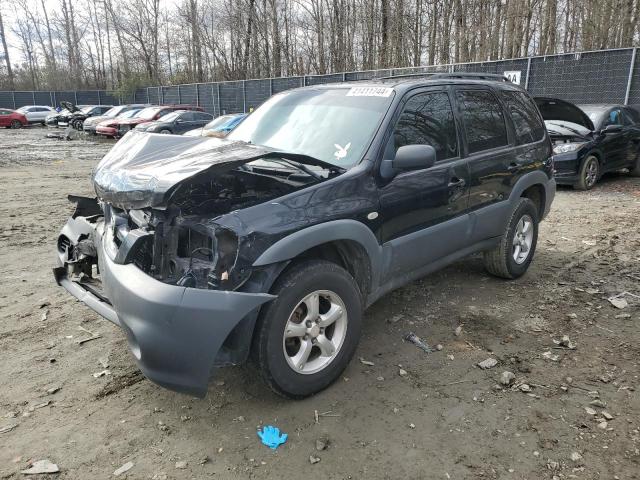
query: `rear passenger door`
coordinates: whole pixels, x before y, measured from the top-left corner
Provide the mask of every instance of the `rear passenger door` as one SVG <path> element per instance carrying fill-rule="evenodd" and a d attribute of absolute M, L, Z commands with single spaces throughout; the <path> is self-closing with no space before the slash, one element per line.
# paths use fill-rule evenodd
<path fill-rule="evenodd" d="M 464 142 L 471 182 L 469 190 L 469 210 L 478 210 L 504 200 L 508 199 L 514 180 L 514 175 L 523 170 L 527 160 L 515 158 L 506 116 L 501 104 L 494 92 L 487 88 L 457 87 L 455 95 L 459 116 L 462 122 Z"/>
<path fill-rule="evenodd" d="M 394 277 L 407 273 L 459 249 L 465 243 L 466 223 L 461 217 L 467 207 L 469 175 L 465 161 L 461 158 L 455 118 L 449 93 L 444 90 L 425 89 L 410 96 L 401 107 L 399 116 L 386 142 L 383 159 L 393 159 L 400 146 L 416 144 L 429 144 L 436 150 L 436 163 L 430 168 L 400 172 L 388 183 L 380 187 L 379 194 L 382 223 L 381 240 L 392 245 L 392 256 L 387 277 Z"/>

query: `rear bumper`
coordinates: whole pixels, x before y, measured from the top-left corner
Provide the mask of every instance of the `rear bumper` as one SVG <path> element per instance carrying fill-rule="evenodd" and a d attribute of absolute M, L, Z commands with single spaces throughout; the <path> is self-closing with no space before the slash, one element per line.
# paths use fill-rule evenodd
<path fill-rule="evenodd" d="M 241 321 L 274 297 L 268 294 L 198 289 L 165 284 L 151 277 L 132 264 L 116 264 L 105 248 L 105 243 L 112 241 L 101 220 L 93 223 L 84 217 L 70 218 L 61 233 L 72 247 L 59 249 L 57 253 L 57 266 L 54 270 L 56 281 L 75 297 L 108 320 L 121 327 L 126 334 L 130 350 L 137 364 L 146 377 L 165 388 L 202 397 L 206 394 L 214 361 L 228 336 Z M 87 233 L 96 247 L 102 287 L 102 291 L 97 290 L 94 283 L 86 283 L 70 274 L 68 253 Z"/>

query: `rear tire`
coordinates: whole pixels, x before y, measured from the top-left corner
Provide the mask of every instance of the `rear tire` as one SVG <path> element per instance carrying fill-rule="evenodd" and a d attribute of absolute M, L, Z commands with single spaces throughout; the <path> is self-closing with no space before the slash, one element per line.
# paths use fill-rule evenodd
<path fill-rule="evenodd" d="M 528 198 L 521 197 L 509 221 L 497 247 L 484 253 L 484 264 L 487 271 L 494 276 L 507 279 L 515 279 L 523 275 L 527 270 L 533 258 L 537 244 L 539 213 L 535 204 Z"/>
<path fill-rule="evenodd" d="M 158 133 L 163 134 L 171 134 L 172 132 L 170 130 L 166 129 L 163 129 Z"/>
<path fill-rule="evenodd" d="M 263 308 L 257 322 L 252 345 L 252 358 L 264 380 L 273 391 L 288 398 L 299 399 L 312 395 L 326 388 L 340 376 L 355 352 L 360 337 L 362 310 L 361 294 L 353 277 L 341 267 L 331 262 L 320 260 L 309 260 L 294 265 L 277 280 L 272 292 L 277 298 Z"/>
<path fill-rule="evenodd" d="M 577 184 L 575 186 L 576 189 L 584 191 L 589 190 L 596 184 L 600 176 L 600 165 L 597 157 L 589 154 L 582 164 L 579 171 L 579 176 Z"/>

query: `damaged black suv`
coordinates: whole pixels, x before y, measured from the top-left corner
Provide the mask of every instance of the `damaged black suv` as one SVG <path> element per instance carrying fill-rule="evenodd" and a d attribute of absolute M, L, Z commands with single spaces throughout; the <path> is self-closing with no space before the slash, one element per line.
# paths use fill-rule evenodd
<path fill-rule="evenodd" d="M 180 137 L 130 131 L 98 164 L 93 179 L 97 198 L 70 197 L 77 209 L 58 236 L 56 280 L 75 297 L 123 329 L 137 364 L 150 380 L 171 389 L 204 397 L 214 367 L 241 363 L 251 357 L 267 383 L 278 393 L 297 399 L 318 392 L 337 379 L 354 354 L 360 334 L 363 310 L 386 293 L 471 253 L 483 252 L 488 272 L 510 280 L 524 274 L 533 258 L 540 220 L 547 214 L 555 193 L 551 144 L 536 105 L 525 91 L 510 83 L 481 76 L 442 74 L 433 76 L 308 87 L 276 94 L 249 116 L 226 138 Z"/>

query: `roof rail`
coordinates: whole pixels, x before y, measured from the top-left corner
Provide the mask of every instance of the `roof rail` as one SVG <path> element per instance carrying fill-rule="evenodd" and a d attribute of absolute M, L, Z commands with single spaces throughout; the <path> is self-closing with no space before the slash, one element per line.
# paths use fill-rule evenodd
<path fill-rule="evenodd" d="M 500 74 L 493 74 L 478 72 L 451 72 L 449 73 L 418 73 L 397 75 L 374 78 L 377 79 L 381 79 L 385 80 L 390 79 L 418 77 L 427 77 L 437 79 L 465 79 L 486 80 L 510 82 L 508 78 Z"/>

